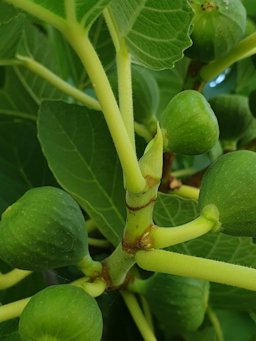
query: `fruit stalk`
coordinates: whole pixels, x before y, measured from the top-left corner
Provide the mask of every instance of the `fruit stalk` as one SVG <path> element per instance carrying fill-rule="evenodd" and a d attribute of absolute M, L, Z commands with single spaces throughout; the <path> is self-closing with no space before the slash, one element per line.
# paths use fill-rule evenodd
<path fill-rule="evenodd" d="M 31 274 L 32 274 L 32 271 L 22 270 L 18 269 L 14 269 L 9 272 L 4 274 L 0 274 L 0 290 L 3 290 L 12 286 L 18 283 Z"/>
<path fill-rule="evenodd" d="M 213 230 L 216 226 L 216 221 L 207 219 L 203 216 L 199 216 L 199 217 L 192 221 L 182 225 L 174 227 L 160 227 L 155 224 L 150 232 L 149 237 L 151 239 L 152 247 L 157 248 L 164 248 L 191 240 L 199 237 Z"/>
<path fill-rule="evenodd" d="M 116 62 L 118 78 L 118 85 L 119 105 L 121 114 L 129 137 L 132 145 L 135 151 L 134 119 L 133 112 L 132 82 L 131 67 L 131 57 L 128 51 L 127 52 L 126 44 L 123 38 L 120 37 L 115 21 L 110 8 L 106 8 L 103 12 L 106 23 L 113 42 L 115 47 L 116 53 Z"/>
<path fill-rule="evenodd" d="M 22 66 L 26 68 L 46 81 L 55 87 L 59 90 L 75 99 L 79 102 L 92 109 L 100 111 L 101 109 L 99 102 L 90 96 L 81 91 L 68 83 L 62 79 L 57 75 L 51 71 L 46 67 L 32 58 L 20 55 L 17 55 L 18 61 L 20 61 Z"/>
<path fill-rule="evenodd" d="M 211 307 L 209 306 L 207 310 L 207 314 L 209 319 L 211 323 L 214 328 L 216 336 L 218 341 L 224 341 L 223 331 L 222 333 L 222 331 L 220 322 L 217 316 Z"/>
<path fill-rule="evenodd" d="M 28 297 L 28 298 L 23 299 L 7 304 L 0 306 L 0 322 L 6 321 L 20 316 L 23 310 L 31 298 L 32 297 Z"/>
<path fill-rule="evenodd" d="M 133 317 L 134 321 L 138 328 L 145 341 L 157 341 L 155 336 L 152 331 L 143 313 L 142 312 L 140 307 L 134 295 L 133 294 L 126 291 L 121 291 L 121 294 L 126 304 L 128 309 Z"/>
<path fill-rule="evenodd" d="M 88 282 L 88 278 L 84 277 L 82 278 L 80 278 L 70 283 L 71 284 L 75 286 L 77 286 L 81 288 L 92 297 L 97 297 L 99 296 L 105 291 L 106 287 L 106 283 L 102 278 L 98 278 L 93 282 Z"/>
<path fill-rule="evenodd" d="M 135 256 L 137 264 L 143 269 L 149 271 L 159 272 L 181 276 L 186 276 L 194 278 L 202 279 L 218 283 L 234 286 L 245 289 L 256 291 L 256 269 L 224 262 L 181 254 L 162 250 L 152 250 L 150 251 L 138 251 Z"/>
<path fill-rule="evenodd" d="M 248 57 L 256 53 L 256 33 L 253 33 L 240 41 L 238 45 L 234 47 L 231 51 L 226 54 L 225 56 L 218 58 L 212 62 L 202 67 L 200 74 L 203 81 L 208 82 L 216 77 L 227 68 L 236 62 L 240 60 Z"/>
<path fill-rule="evenodd" d="M 186 185 L 182 185 L 182 186 L 178 188 L 173 190 L 172 193 L 182 197 L 192 199 L 194 200 L 198 200 L 199 194 L 199 190 L 198 188 Z"/>

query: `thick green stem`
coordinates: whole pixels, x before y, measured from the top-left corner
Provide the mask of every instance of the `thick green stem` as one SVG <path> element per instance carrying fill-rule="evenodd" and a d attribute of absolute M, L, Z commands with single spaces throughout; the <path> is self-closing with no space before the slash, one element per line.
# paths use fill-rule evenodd
<path fill-rule="evenodd" d="M 104 239 L 100 239 L 88 237 L 88 243 L 91 247 L 92 246 L 100 248 L 108 248 L 112 245 L 111 244 L 108 240 Z"/>
<path fill-rule="evenodd" d="M 94 221 L 93 219 L 88 219 L 85 223 L 86 230 L 88 234 L 92 232 L 93 231 L 97 230 L 97 225 Z"/>
<path fill-rule="evenodd" d="M 154 324 L 152 315 L 149 305 L 147 301 L 144 297 L 145 296 L 140 295 L 140 299 L 142 307 L 145 317 L 146 320 L 149 326 L 154 333 Z"/>
<path fill-rule="evenodd" d="M 216 225 L 219 226 L 218 222 L 212 221 L 214 220 L 209 220 L 203 216 L 199 216 L 199 217 L 192 221 L 182 225 L 175 227 L 160 227 L 155 225 L 151 230 L 149 236 L 151 239 L 152 247 L 157 248 L 164 248 L 181 243 L 197 238 L 215 229 Z"/>
<path fill-rule="evenodd" d="M 145 245 L 141 245 L 142 240 L 139 239 L 152 228 L 153 222 L 152 218 L 154 205 L 157 197 L 158 184 L 147 191 L 136 195 L 128 192 L 126 196 L 127 218 L 124 234 L 124 242 L 127 246 L 132 244 L 136 248 L 136 243 L 140 243 L 137 246 L 143 248 L 148 246 L 144 239 Z"/>
<path fill-rule="evenodd" d="M 191 186 L 186 185 L 182 185 L 182 186 L 178 188 L 173 190 L 172 193 L 185 198 L 191 199 L 198 200 L 199 196 L 199 189 Z"/>
<path fill-rule="evenodd" d="M 44 66 L 36 61 L 32 58 L 19 55 L 17 55 L 17 59 L 21 62 L 21 65 L 25 67 L 37 75 L 51 84 L 62 92 L 74 98 L 79 102 L 92 109 L 100 111 L 101 109 L 99 102 L 90 96 L 86 94 L 74 87 L 69 84 L 54 73 Z"/>
<path fill-rule="evenodd" d="M 163 159 L 163 146 L 162 133 L 159 127 L 157 129 L 157 133 L 152 141 L 147 146 L 144 153 L 139 162 L 142 173 L 147 181 L 147 190 L 135 194 L 128 191 L 126 196 L 127 218 L 124 234 L 124 242 L 125 246 L 130 247 L 134 250 L 152 247 L 148 244 L 147 235 L 153 224 L 152 218 L 154 205 L 157 198 L 157 193 L 162 173 Z"/>
<path fill-rule="evenodd" d="M 145 341 L 157 341 L 157 340 L 153 332 L 144 315 L 141 310 L 141 309 L 134 295 L 126 291 L 121 291 L 121 294 L 126 304 L 128 309 L 130 312 L 132 317 L 139 330 Z"/>
<path fill-rule="evenodd" d="M 17 301 L 4 305 L 0 306 L 0 322 L 3 322 L 8 320 L 13 319 L 20 316 L 23 310 L 31 298 L 32 297 L 30 297 Z"/>
<path fill-rule="evenodd" d="M 180 169 L 172 172 L 171 174 L 172 176 L 177 178 L 190 176 L 195 174 L 196 172 L 197 174 L 197 170 L 193 168 L 188 168 L 184 169 Z"/>
<path fill-rule="evenodd" d="M 86 69 L 94 87 L 111 134 L 120 160 L 124 173 L 126 184 L 128 190 L 135 193 L 140 192 L 145 188 L 146 182 L 140 170 L 136 154 L 130 141 L 115 98 L 107 77 L 103 67 L 94 48 L 89 40 L 86 31 L 79 26 L 72 25 L 65 33 L 67 39 L 78 55 Z"/>
<path fill-rule="evenodd" d="M 76 13 L 76 5 L 74 0 L 64 0 L 64 4 L 66 17 L 69 24 L 77 24 Z"/>
<path fill-rule="evenodd" d="M 207 65 L 202 67 L 200 72 L 201 78 L 205 81 L 210 81 L 216 77 L 227 68 L 236 62 L 242 59 L 250 56 L 256 53 L 256 33 L 253 33 L 240 41 L 238 45 L 234 47 L 231 51 L 224 56 L 215 60 Z"/>
<path fill-rule="evenodd" d="M 130 55 L 127 51 L 124 41 L 122 43 L 117 51 L 116 56 L 116 61 L 118 80 L 118 96 L 120 112 L 123 119 L 124 124 L 133 149 L 136 154 L 135 138 L 134 123 L 133 106 L 132 87 L 131 62 L 131 58 Z M 124 176 L 124 182 L 126 185 L 126 179 Z"/>
<path fill-rule="evenodd" d="M 0 66 L 18 66 L 23 64 L 19 61 L 15 59 L 0 59 Z"/>
<path fill-rule="evenodd" d="M 219 261 L 175 253 L 163 250 L 153 250 L 151 251 L 138 251 L 135 256 L 137 264 L 143 269 L 149 271 L 159 272 L 181 276 L 184 276 L 201 279 L 246 289 L 256 291 L 256 269 L 251 268 Z"/>
<path fill-rule="evenodd" d="M 129 253 L 123 248 L 122 244 L 119 244 L 113 253 L 104 261 L 104 265 L 107 273 L 108 279 L 106 279 L 110 281 L 109 285 L 113 287 L 117 287 L 121 285 L 124 281 L 128 272 L 135 263 L 134 255 L 130 253 Z"/>
<path fill-rule="evenodd" d="M 127 130 L 131 143 L 135 151 L 134 121 L 133 112 L 132 82 L 131 67 L 131 57 L 126 47 L 126 44 L 123 38 L 120 36 L 119 31 L 114 18 L 111 12 L 111 8 L 106 8 L 103 12 L 106 23 L 113 42 L 115 47 L 116 53 L 116 62 L 118 78 L 119 105 L 121 114 L 123 118 L 125 126 Z"/>
<path fill-rule="evenodd" d="M 119 32 L 119 31 L 116 26 L 115 19 L 114 21 L 111 11 L 112 10 L 108 7 L 106 7 L 103 11 L 104 18 L 106 23 L 114 45 L 116 51 L 118 51 L 120 48 L 120 44 L 121 38 Z"/>
<path fill-rule="evenodd" d="M 152 246 L 148 244 L 147 232 L 153 224 L 152 219 L 152 214 L 157 192 L 157 185 L 144 193 L 134 194 L 127 192 L 126 202 L 127 208 L 127 218 L 125 228 L 123 241 L 107 259 L 105 262 L 106 269 L 112 286 L 120 286 L 124 281 L 128 272 L 135 263 L 134 254 L 138 249 L 144 249 Z"/>
<path fill-rule="evenodd" d="M 122 48 L 117 52 L 116 59 L 117 65 L 118 81 L 119 101 L 120 111 L 132 145 L 135 151 L 135 144 L 134 123 L 133 108 L 132 85 L 131 62 L 131 55 L 127 52 L 126 48 Z"/>
<path fill-rule="evenodd" d="M 12 286 L 18 283 L 25 278 L 31 274 L 32 274 L 32 271 L 16 269 L 14 269 L 9 272 L 4 274 L 0 274 L 0 290 L 3 290 Z"/>

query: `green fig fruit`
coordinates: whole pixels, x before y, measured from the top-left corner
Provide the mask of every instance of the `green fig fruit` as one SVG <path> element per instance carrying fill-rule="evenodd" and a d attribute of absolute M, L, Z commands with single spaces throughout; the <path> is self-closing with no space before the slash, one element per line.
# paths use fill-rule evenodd
<path fill-rule="evenodd" d="M 162 114 L 160 122 L 164 137 L 165 143 L 165 148 L 176 153 L 188 155 L 201 154 L 211 149 L 218 140 L 219 133 L 218 122 L 209 104 L 202 94 L 194 90 L 184 90 L 172 98 Z"/>
<path fill-rule="evenodd" d="M 248 103 L 248 99 L 246 96 L 233 94 L 221 94 L 211 99 L 209 102 L 217 118 L 220 130 L 220 139 L 228 141 L 236 141 L 246 131 L 253 119 L 253 117 L 251 114 Z"/>
<path fill-rule="evenodd" d="M 6 210 L 2 215 L 0 225 L 0 258 L 13 267 L 27 270 L 38 271 L 70 265 L 74 265 L 81 261 L 88 254 L 87 233 L 85 227 L 85 222 L 80 208 L 74 199 L 67 193 L 60 189 L 46 186 L 32 189 L 26 192 L 19 200 L 9 207 Z"/>
<path fill-rule="evenodd" d="M 160 273 L 156 273 L 146 280 L 136 279 L 132 284 L 132 288 L 137 292 L 143 295 L 147 300 L 151 310 L 158 321 L 161 328 L 166 331 L 172 331 L 170 333 L 196 331 L 203 321 L 208 301 L 209 283 L 206 281 Z"/>
<path fill-rule="evenodd" d="M 24 309 L 20 317 L 19 326 L 19 333 L 22 341 L 85 341 L 100 341 L 103 327 L 101 312 L 95 299 L 90 296 L 81 288 L 69 285 L 55 285 L 46 288 L 34 295 L 30 300 Z"/>
<path fill-rule="evenodd" d="M 201 212 L 210 205 L 216 207 L 218 212 L 220 225 L 220 231 L 232 235 L 256 237 L 256 153 L 250 151 L 242 150 L 229 153 L 219 157 L 209 168 L 203 178 L 201 185 L 199 199 L 199 208 Z"/>
<path fill-rule="evenodd" d="M 208 62 L 224 55 L 234 47 L 244 35 L 246 28 L 246 11 L 241 1 L 237 0 L 228 1 L 222 0 L 190 0 L 190 2 L 195 14 L 192 23 L 192 29 L 191 38 L 193 43 L 191 47 L 185 51 L 186 55 L 193 59 L 205 62 Z"/>

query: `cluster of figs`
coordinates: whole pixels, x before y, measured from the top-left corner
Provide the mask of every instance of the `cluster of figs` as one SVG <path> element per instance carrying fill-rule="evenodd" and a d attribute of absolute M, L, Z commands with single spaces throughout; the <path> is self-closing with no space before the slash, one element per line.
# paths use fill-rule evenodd
<path fill-rule="evenodd" d="M 43 271 L 78 264 L 89 257 L 87 234 L 83 213 L 73 197 L 60 188 L 48 186 L 30 189 L 18 200 L 2 213 L 0 225 L 0 259 L 14 268 L 35 271 Z M 184 90 L 172 98 L 160 116 L 160 124 L 164 140 L 165 151 L 186 155 L 195 155 L 207 152 L 220 140 L 225 145 L 232 143 L 237 145 L 253 126 L 256 132 L 255 118 L 256 114 L 256 89 L 249 98 L 234 94 L 219 95 L 208 102 L 202 94 L 194 90 Z M 198 205 L 200 214 L 204 215 L 208 207 L 215 207 L 216 216 L 208 219 L 217 219 L 221 232 L 237 236 L 256 237 L 256 153 L 246 150 L 239 150 L 220 156 L 209 168 L 202 181 Z M 40 340 L 63 341 L 67 340 L 86 341 L 101 341 L 103 326 L 102 315 L 96 300 L 80 288 L 68 284 L 47 287 L 33 296 L 21 314 L 19 326 L 20 338 L 25 341 Z M 145 296 L 160 326 L 173 332 L 195 331 L 203 321 L 208 299 L 209 289 L 209 282 L 157 273 L 146 279 L 135 279 L 131 286 L 134 291 Z M 221 0 L 209 1 L 189 0 L 195 13 L 191 37 L 193 44 L 185 53 L 191 58 L 204 62 L 208 62 L 227 53 L 244 35 L 246 23 L 246 14 L 240 0 L 227 1 Z M 158 98 L 156 80 L 145 69 L 142 73 L 140 68 L 133 68 L 134 90 L 135 118 L 139 123 L 147 125 L 153 132 Z M 148 97 L 147 86 L 153 95 Z M 227 26 L 229 30 L 222 30 Z"/>
<path fill-rule="evenodd" d="M 40 271 L 78 264 L 89 257 L 86 226 L 83 214 L 79 206 L 72 196 L 60 188 L 47 186 L 31 189 L 2 213 L 0 225 L 0 258 L 12 267 L 27 270 Z M 256 183 L 255 179 L 256 169 L 256 153 L 246 150 L 241 150 L 222 155 L 210 166 L 202 181 L 198 205 L 200 213 L 207 218 L 207 211 L 208 206 L 215 215 L 210 215 L 209 219 L 215 219 L 220 227 L 220 231 L 231 235 L 256 237 L 256 207 L 255 203 Z M 21 340 L 34 340 L 33 335 L 37 335 L 37 340 L 70 340 L 72 335 L 78 340 L 96 341 L 101 339 L 103 325 L 101 312 L 95 299 L 80 288 L 66 284 L 48 287 L 33 296 L 21 315 L 19 326 Z M 147 279 L 134 281 L 135 291 L 145 296 L 160 325 L 165 330 L 170 324 L 168 316 L 172 315 L 172 331 L 178 333 L 182 331 L 195 331 L 202 323 L 207 305 L 208 291 L 208 282 L 163 274 L 156 274 Z M 201 94 L 192 90 L 187 90 L 180 93 L 172 99 L 162 115 L 161 125 L 166 141 L 166 148 L 178 153 L 189 154 L 202 153 L 212 147 L 218 139 L 219 133 L 218 121 L 209 104 Z M 247 111 L 245 111 L 244 120 L 248 120 Z M 244 107 L 243 102 L 241 106 L 236 105 L 235 109 Z M 224 97 L 224 104 L 228 100 Z"/>

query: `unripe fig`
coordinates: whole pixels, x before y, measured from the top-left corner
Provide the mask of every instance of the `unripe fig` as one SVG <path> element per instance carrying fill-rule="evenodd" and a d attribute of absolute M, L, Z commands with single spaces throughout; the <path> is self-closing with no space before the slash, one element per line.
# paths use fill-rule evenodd
<path fill-rule="evenodd" d="M 206 62 L 208 62 L 224 55 L 234 47 L 244 35 L 246 27 L 246 11 L 241 1 L 242 0 L 190 0 L 191 5 L 195 13 L 192 23 L 192 31 L 191 38 L 193 42 L 192 46 L 185 52 L 190 58 Z"/>
<path fill-rule="evenodd" d="M 84 219 L 80 208 L 73 198 L 67 193 L 60 189 L 46 186 L 32 189 L 26 192 L 19 200 L 9 207 L 6 210 L 2 215 L 0 225 L 0 258 L 13 267 L 28 270 L 36 271 L 76 264 L 88 255 L 87 232 L 86 232 Z"/>
<path fill-rule="evenodd" d="M 210 100 L 209 102 L 217 118 L 220 130 L 220 138 L 223 140 L 236 141 L 247 129 L 253 119 L 249 107 L 248 103 L 248 99 L 246 96 L 233 94 L 221 94 Z"/>
<path fill-rule="evenodd" d="M 152 312 L 158 321 L 161 329 L 174 332 L 185 332 L 197 330 L 203 321 L 208 300 L 209 287 L 209 283 L 206 281 L 160 273 L 157 273 L 145 280 L 137 280 L 132 284 L 137 292 L 145 296 Z"/>
<path fill-rule="evenodd" d="M 232 235 L 256 237 L 256 154 L 251 151 L 242 150 L 229 153 L 219 157 L 209 168 L 202 180 L 199 198 L 199 208 L 201 212 L 210 205 L 215 206 L 218 212 L 220 225 L 220 231 Z"/>
<path fill-rule="evenodd" d="M 97 304 L 95 299 L 90 296 L 86 293 L 81 288 L 69 285 L 55 285 L 44 289 L 32 297 L 22 312 L 19 323 L 19 332 L 22 341 L 43 341 L 47 340 L 52 341 L 100 341 L 102 333 L 102 317 L 101 312 Z"/>
<path fill-rule="evenodd" d="M 162 114 L 160 123 L 163 133 L 165 141 L 165 148 L 174 152 L 187 155 L 200 154 L 210 150 L 218 140 L 219 133 L 218 122 L 209 104 L 202 94 L 194 90 L 185 90 L 173 97 Z"/>

